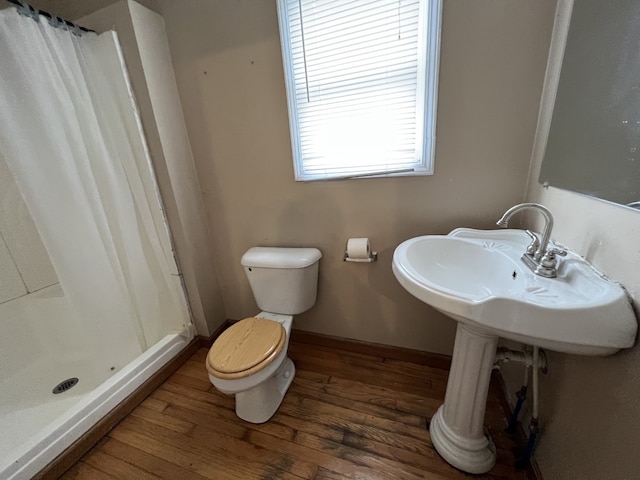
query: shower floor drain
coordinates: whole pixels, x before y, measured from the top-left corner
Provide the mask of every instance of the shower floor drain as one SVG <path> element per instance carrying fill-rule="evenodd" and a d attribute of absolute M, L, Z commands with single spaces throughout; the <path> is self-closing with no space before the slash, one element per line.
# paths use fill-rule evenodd
<path fill-rule="evenodd" d="M 78 378 L 74 377 L 75 378 L 70 378 L 65 380 L 61 382 L 53 388 L 52 393 L 55 394 L 59 394 L 64 392 L 70 389 L 76 385 L 77 384 L 79 380 Z"/>

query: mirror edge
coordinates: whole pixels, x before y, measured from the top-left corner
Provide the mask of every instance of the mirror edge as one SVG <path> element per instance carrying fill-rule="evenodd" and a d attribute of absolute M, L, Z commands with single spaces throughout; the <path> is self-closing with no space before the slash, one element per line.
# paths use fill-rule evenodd
<path fill-rule="evenodd" d="M 547 65 L 543 85 L 539 110 L 530 163 L 529 179 L 537 178 L 537 181 L 528 181 L 528 190 L 525 196 L 530 197 L 535 186 L 539 184 L 539 178 L 548 139 L 560 77 L 568 35 L 573 8 L 574 0 L 558 0 L 550 44 Z"/>

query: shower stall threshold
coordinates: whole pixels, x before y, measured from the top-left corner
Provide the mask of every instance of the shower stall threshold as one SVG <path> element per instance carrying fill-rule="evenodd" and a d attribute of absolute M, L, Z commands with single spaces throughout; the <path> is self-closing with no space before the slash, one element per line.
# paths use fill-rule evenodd
<path fill-rule="evenodd" d="M 65 466 L 62 454 L 96 425 L 119 405 L 142 387 L 145 382 L 150 379 L 192 344 L 193 337 L 187 338 L 179 334 L 170 334 L 142 354 L 94 389 L 84 394 L 63 414 L 59 416 L 30 441 L 22 445 L 16 455 L 2 459 L 0 466 L 0 478 L 8 480 L 28 480 L 39 474 L 55 467 L 60 475 L 69 464 Z M 74 460 L 84 452 L 80 451 L 82 446 L 78 446 L 79 451 L 75 452 Z M 83 448 L 87 450 L 93 445 L 88 442 Z M 119 417 L 113 420 L 114 424 L 119 421 Z"/>

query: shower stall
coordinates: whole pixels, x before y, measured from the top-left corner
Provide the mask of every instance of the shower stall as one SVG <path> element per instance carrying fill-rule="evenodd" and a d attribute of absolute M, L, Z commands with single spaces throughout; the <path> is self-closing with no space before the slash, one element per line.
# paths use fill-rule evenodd
<path fill-rule="evenodd" d="M 116 33 L 84 33 L 55 17 L 48 19 L 28 7 L 0 9 L 0 433 L 0 479 L 30 479 L 193 340 L 194 333 L 141 124 Z"/>

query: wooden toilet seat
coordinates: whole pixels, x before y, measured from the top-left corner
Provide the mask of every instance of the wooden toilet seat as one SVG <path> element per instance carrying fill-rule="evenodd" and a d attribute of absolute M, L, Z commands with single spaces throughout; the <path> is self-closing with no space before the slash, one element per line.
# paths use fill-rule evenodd
<path fill-rule="evenodd" d="M 214 343 L 207 355 L 206 366 L 209 373 L 217 378 L 226 379 L 238 379 L 248 376 L 261 370 L 273 362 L 282 351 L 286 342 L 286 332 L 282 325 L 275 321 L 253 317 L 249 317 L 236 323 L 223 332 Z"/>

